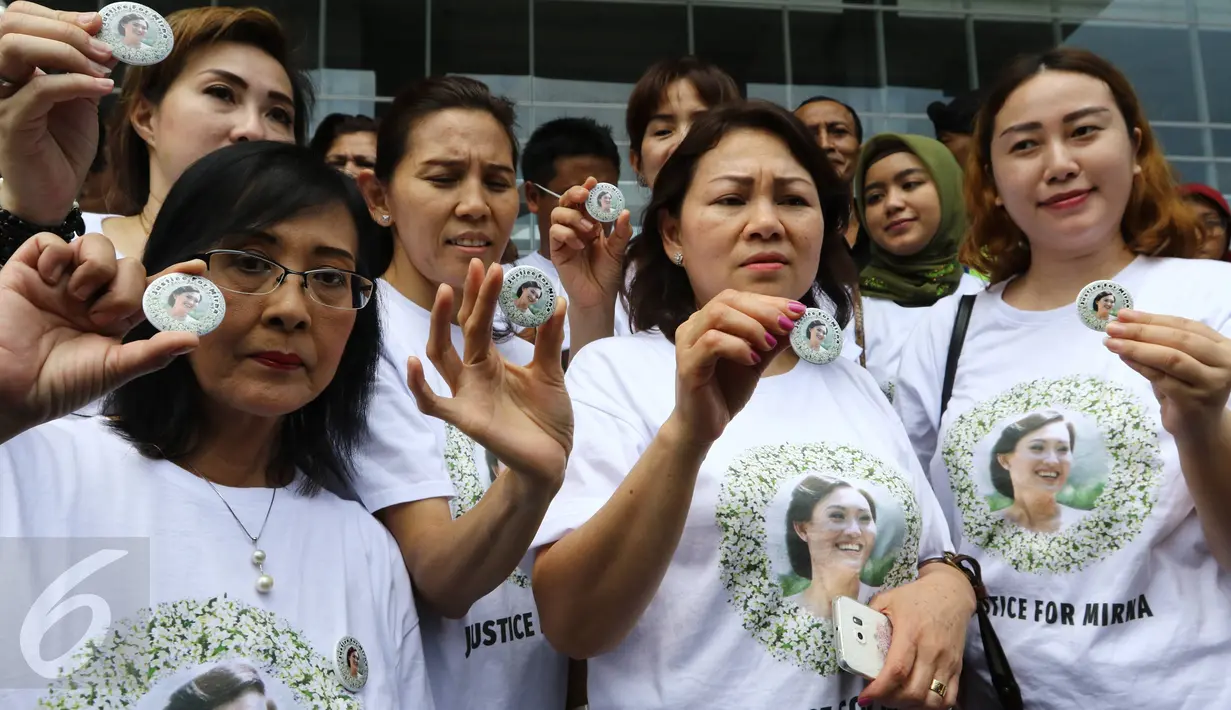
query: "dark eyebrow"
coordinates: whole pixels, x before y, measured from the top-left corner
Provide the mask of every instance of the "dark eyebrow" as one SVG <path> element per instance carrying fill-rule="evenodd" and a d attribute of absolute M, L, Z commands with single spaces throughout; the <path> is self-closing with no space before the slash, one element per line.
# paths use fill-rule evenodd
<path fill-rule="evenodd" d="M 241 77 L 231 72 L 220 69 L 212 68 L 201 71 L 201 74 L 211 74 L 234 84 L 243 90 L 247 91 L 250 87 L 249 83 Z M 268 96 L 277 101 L 289 104 L 294 106 L 294 100 L 289 96 L 281 92 L 275 91 L 269 91 Z"/>
<path fill-rule="evenodd" d="M 915 167 L 911 167 L 902 170 L 895 174 L 891 180 L 895 182 L 900 181 L 913 174 L 917 173 L 926 175 L 927 173 L 923 168 Z M 865 194 L 872 189 L 879 188 L 884 189 L 886 181 L 877 181 L 866 184 L 864 190 Z"/>
<path fill-rule="evenodd" d="M 438 159 L 431 159 L 424 161 L 424 165 L 448 168 L 451 169 L 461 169 L 466 167 L 467 163 L 465 160 L 440 158 Z M 504 174 L 516 175 L 515 169 L 510 166 L 498 163 L 489 163 L 485 163 L 485 168 L 496 170 Z"/>
<path fill-rule="evenodd" d="M 1062 122 L 1066 124 L 1071 123 L 1092 115 L 1110 113 L 1110 109 L 1105 107 L 1091 106 L 1068 113 L 1062 118 Z M 1010 132 L 1017 133 L 1028 132 L 1042 129 L 1042 124 L 1036 121 L 1013 125 L 1005 129 L 1000 135 L 1002 137 Z"/>
<path fill-rule="evenodd" d="M 713 178 L 710 182 L 728 181 L 733 182 L 742 186 L 746 186 L 754 184 L 755 180 L 752 176 L 727 174 Z M 778 186 L 796 183 L 800 183 L 811 184 L 807 178 L 796 176 L 776 177 L 773 182 Z"/>
<path fill-rule="evenodd" d="M 240 242 L 255 241 L 267 246 L 278 246 L 282 241 L 278 236 L 262 231 L 254 231 L 240 236 L 235 240 Z M 348 250 L 337 247 L 319 245 L 313 249 L 314 255 L 321 257 L 335 257 L 345 259 L 353 263 L 357 261 L 356 257 Z"/>

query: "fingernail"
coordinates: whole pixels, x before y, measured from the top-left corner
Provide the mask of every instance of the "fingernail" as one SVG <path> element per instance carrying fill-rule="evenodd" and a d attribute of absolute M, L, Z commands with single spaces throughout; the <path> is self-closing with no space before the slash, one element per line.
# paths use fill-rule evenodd
<path fill-rule="evenodd" d="M 808 308 L 803 304 L 798 302 L 792 301 L 789 306 L 789 308 L 793 313 L 800 314 L 804 313 Z"/>
<path fill-rule="evenodd" d="M 111 75 L 112 69 L 96 62 L 90 61 L 90 65 L 92 70 L 103 77 L 107 77 Z"/>
<path fill-rule="evenodd" d="M 94 12 L 84 12 L 79 14 L 77 20 L 79 24 L 86 25 L 90 24 L 98 17 L 98 13 Z"/>
<path fill-rule="evenodd" d="M 860 698 L 858 701 L 858 705 L 861 707 L 867 707 L 871 705 L 872 701 L 868 699 Z"/>
<path fill-rule="evenodd" d="M 752 355 L 753 365 L 758 364 L 762 361 L 762 357 L 758 353 L 754 351 L 751 355 Z"/>
<path fill-rule="evenodd" d="M 113 49 L 106 43 L 93 37 L 90 41 L 91 47 L 96 50 L 110 55 Z"/>
<path fill-rule="evenodd" d="M 580 223 L 583 229 L 587 231 L 592 230 L 594 226 L 594 224 L 588 220 L 582 219 Z"/>
<path fill-rule="evenodd" d="M 778 320 L 779 325 L 785 330 L 789 331 L 792 330 L 795 324 L 794 322 L 785 316 L 780 316 Z"/>
<path fill-rule="evenodd" d="M 114 80 L 107 78 L 97 78 L 95 80 L 98 87 L 109 91 L 114 88 Z"/>
<path fill-rule="evenodd" d="M 767 344 L 770 348 L 776 347 L 778 342 L 776 338 L 772 334 L 766 333 L 765 337 Z"/>
<path fill-rule="evenodd" d="M 172 354 L 173 358 L 182 356 L 187 354 L 196 349 L 192 346 L 186 346 L 176 350 Z"/>

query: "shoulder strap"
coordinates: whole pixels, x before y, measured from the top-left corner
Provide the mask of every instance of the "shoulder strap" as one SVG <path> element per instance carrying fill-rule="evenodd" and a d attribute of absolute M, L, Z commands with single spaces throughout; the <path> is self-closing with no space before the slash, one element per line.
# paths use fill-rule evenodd
<path fill-rule="evenodd" d="M 976 297 L 973 293 L 961 296 L 948 351 L 943 383 L 940 413 L 942 418 L 947 408 L 952 392 L 955 381 L 957 367 Z"/>

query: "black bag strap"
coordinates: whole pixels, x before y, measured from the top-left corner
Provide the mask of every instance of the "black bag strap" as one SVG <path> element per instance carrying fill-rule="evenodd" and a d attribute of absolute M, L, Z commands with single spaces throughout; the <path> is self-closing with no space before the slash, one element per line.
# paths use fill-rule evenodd
<path fill-rule="evenodd" d="M 961 296 L 948 351 L 942 389 L 940 414 L 942 418 L 947 408 L 955 382 L 956 371 L 976 297 L 975 293 Z"/>

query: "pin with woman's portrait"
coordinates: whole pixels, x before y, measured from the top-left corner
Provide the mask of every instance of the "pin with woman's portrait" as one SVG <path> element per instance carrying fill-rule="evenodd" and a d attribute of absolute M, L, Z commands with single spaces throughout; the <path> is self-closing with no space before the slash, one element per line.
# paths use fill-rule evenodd
<path fill-rule="evenodd" d="M 139 3 L 127 2 L 117 2 L 104 7 L 100 12 L 104 24 L 97 38 L 111 46 L 114 57 L 129 65 L 145 66 L 159 63 L 170 54 L 174 45 L 173 33 L 168 23 L 159 13 Z"/>
<path fill-rule="evenodd" d="M 365 652 L 358 640 L 351 636 L 345 636 L 338 642 L 336 650 L 336 671 L 344 688 L 351 692 L 358 692 L 366 685 L 368 678 L 368 663 Z"/>
<path fill-rule="evenodd" d="M 802 359 L 815 364 L 828 364 L 838 357 L 842 350 L 843 337 L 837 321 L 825 311 L 810 307 L 796 323 L 791 333 L 791 345 L 796 354 Z"/>
<path fill-rule="evenodd" d="M 586 211 L 596 220 L 603 223 L 610 223 L 616 221 L 625 208 L 626 203 L 622 192 L 614 185 L 607 183 L 599 183 L 590 190 L 586 203 Z"/>
<path fill-rule="evenodd" d="M 535 328 L 546 322 L 555 311 L 556 296 L 553 283 L 546 273 L 539 269 L 525 265 L 512 268 L 506 272 L 499 298 L 499 305 L 506 318 L 512 323 L 525 328 Z"/>
<path fill-rule="evenodd" d="M 194 275 L 175 273 L 158 278 L 147 287 L 143 299 L 143 309 L 147 320 L 160 331 L 188 331 L 203 336 L 213 331 L 222 322 L 226 308 L 222 292 L 210 280 Z"/>
<path fill-rule="evenodd" d="M 1078 314 L 1083 324 L 1092 329 L 1101 332 L 1105 331 L 1108 324 L 1115 319 L 1120 310 L 1133 307 L 1133 300 L 1127 289 L 1112 280 L 1095 281 L 1083 288 L 1077 299 Z"/>

